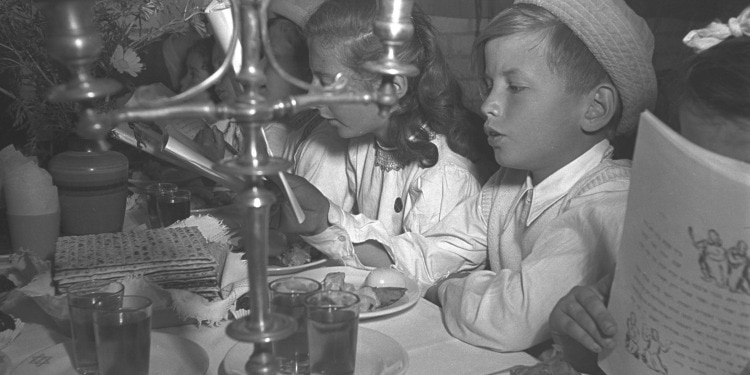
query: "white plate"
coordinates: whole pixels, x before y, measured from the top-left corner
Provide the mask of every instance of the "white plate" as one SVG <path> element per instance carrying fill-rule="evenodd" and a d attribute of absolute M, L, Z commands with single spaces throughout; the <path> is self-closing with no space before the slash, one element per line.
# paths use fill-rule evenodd
<path fill-rule="evenodd" d="M 322 259 L 314 260 L 308 263 L 302 265 L 296 266 L 285 267 L 281 266 L 275 266 L 269 265 L 267 269 L 268 271 L 268 275 L 274 276 L 275 275 L 284 275 L 299 272 L 324 263 L 328 259 Z"/>
<path fill-rule="evenodd" d="M 379 332 L 359 326 L 358 330 L 355 375 L 400 375 L 405 374 L 408 367 L 408 354 L 400 344 L 390 337 Z M 244 368 L 254 348 L 252 343 L 237 343 L 229 350 L 222 363 L 223 375 L 246 375 Z"/>
<path fill-rule="evenodd" d="M 205 350 L 193 341 L 175 335 L 156 332 L 152 332 L 149 374 L 154 375 L 203 375 L 208 371 L 209 359 Z M 78 375 L 73 368 L 68 352 L 72 349 L 70 341 L 64 343 L 60 343 L 41 350 L 25 359 L 12 371 L 11 375 Z"/>
<path fill-rule="evenodd" d="M 419 285 L 413 280 L 405 276 L 402 276 L 405 282 L 407 290 L 404 296 L 399 300 L 393 304 L 384 308 L 360 313 L 360 320 L 373 318 L 396 313 L 402 311 L 411 307 L 417 303 L 421 297 Z M 350 267 L 340 266 L 338 267 L 329 267 L 319 268 L 301 272 L 297 276 L 307 277 L 322 282 L 326 275 L 333 272 L 344 272 L 346 276 L 344 281 L 353 285 L 358 289 L 363 285 L 365 279 L 370 271 Z"/>

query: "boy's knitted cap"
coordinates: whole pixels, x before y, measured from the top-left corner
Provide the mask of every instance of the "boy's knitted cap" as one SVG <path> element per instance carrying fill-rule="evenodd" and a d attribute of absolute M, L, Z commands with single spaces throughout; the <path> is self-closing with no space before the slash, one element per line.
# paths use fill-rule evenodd
<path fill-rule="evenodd" d="M 269 5 L 269 11 L 285 17 L 289 19 L 302 28 L 305 24 L 310 16 L 325 0 L 272 0 Z"/>
<path fill-rule="evenodd" d="M 654 43 L 653 35 L 644 19 L 639 16 L 622 0 L 515 0 L 515 4 L 523 3 L 537 5 L 552 13 L 576 34 L 588 48 L 610 76 L 619 92 L 623 106 L 622 117 L 617 127 L 617 134 L 626 134 L 636 128 L 640 113 L 647 109 L 653 109 L 656 101 L 657 85 L 652 60 Z"/>

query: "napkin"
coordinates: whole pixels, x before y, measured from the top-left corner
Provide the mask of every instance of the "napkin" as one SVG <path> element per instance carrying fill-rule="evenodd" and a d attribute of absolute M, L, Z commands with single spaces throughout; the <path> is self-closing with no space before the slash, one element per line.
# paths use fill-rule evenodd
<path fill-rule="evenodd" d="M 33 159 L 25 156 L 16 150 L 12 144 L 0 150 L 0 188 L 7 207 L 7 213 L 13 215 L 42 215 L 54 213 L 59 211 L 59 203 L 57 189 L 53 184 L 52 176 L 45 170 L 39 167 Z"/>

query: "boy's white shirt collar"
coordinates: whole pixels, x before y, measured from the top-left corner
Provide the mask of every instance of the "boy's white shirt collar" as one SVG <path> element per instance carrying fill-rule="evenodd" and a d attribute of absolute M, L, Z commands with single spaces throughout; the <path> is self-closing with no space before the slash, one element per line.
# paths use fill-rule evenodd
<path fill-rule="evenodd" d="M 529 189 L 533 189 L 533 193 L 530 211 L 526 223 L 527 226 L 531 223 L 548 208 L 564 197 L 571 188 L 577 182 L 588 172 L 595 167 L 600 164 L 603 159 L 611 154 L 611 147 L 609 141 L 604 139 L 592 147 L 577 158 L 555 172 L 544 180 L 537 186 L 533 186 L 530 174 L 527 174 L 526 181 L 518 197 L 519 201 L 523 196 L 523 192 Z M 516 202 L 514 206 L 520 203 Z"/>

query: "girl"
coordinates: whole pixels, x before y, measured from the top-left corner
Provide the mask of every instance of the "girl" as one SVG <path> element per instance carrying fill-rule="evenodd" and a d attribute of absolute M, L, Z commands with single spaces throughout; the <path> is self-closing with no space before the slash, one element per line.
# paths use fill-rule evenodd
<path fill-rule="evenodd" d="M 398 58 L 417 67 L 421 73 L 414 77 L 396 76 L 394 80 L 399 101 L 387 118 L 379 117 L 376 104 L 336 104 L 320 108 L 321 115 L 329 120 L 341 137 L 350 140 L 347 156 L 347 180 L 339 183 L 353 199 L 352 204 L 337 205 L 325 199 L 319 191 L 300 179 L 292 178 L 296 193 L 307 214 L 307 221 L 300 225 L 285 214 L 285 231 L 317 235 L 305 238 L 311 244 L 332 258 L 337 258 L 352 266 L 389 266 L 391 259 L 379 244 L 378 239 L 408 232 L 423 232 L 435 224 L 462 200 L 477 193 L 480 187 L 471 158 L 479 157 L 477 151 L 488 148 L 483 136 L 473 137 L 479 126 L 469 122 L 470 113 L 460 105 L 460 91 L 445 62 L 437 44 L 435 32 L 427 16 L 415 7 L 411 19 L 414 25 L 414 35 L 398 52 Z M 346 77 L 351 88 L 374 91 L 380 83 L 380 76 L 363 69 L 363 63 L 378 58 L 384 51 L 381 43 L 372 32 L 372 25 L 378 14 L 377 3 L 373 0 L 331 0 L 322 4 L 305 25 L 314 84 L 330 85 L 339 73 Z M 485 147 L 471 143 L 481 139 Z"/>

